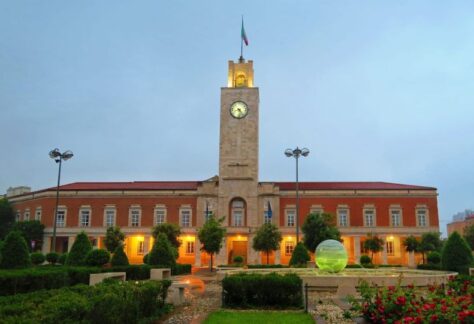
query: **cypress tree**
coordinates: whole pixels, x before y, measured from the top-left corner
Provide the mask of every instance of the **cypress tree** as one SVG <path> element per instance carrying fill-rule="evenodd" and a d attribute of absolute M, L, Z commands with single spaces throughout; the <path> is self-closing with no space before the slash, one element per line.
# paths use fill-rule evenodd
<path fill-rule="evenodd" d="M 31 266 L 31 261 L 29 252 L 26 243 L 24 239 L 18 231 L 12 231 L 7 235 L 5 240 L 2 245 L 2 249 L 0 253 L 2 256 L 0 267 L 6 269 L 21 268 L 25 268 Z"/>
<path fill-rule="evenodd" d="M 467 242 L 463 239 L 459 233 L 455 231 L 449 237 L 443 248 L 441 256 L 441 265 L 444 270 L 455 271 L 462 273 L 467 274 L 469 266 L 472 264 L 473 260 L 472 252 Z"/>
<path fill-rule="evenodd" d="M 163 232 L 158 234 L 148 258 L 148 264 L 153 265 L 161 265 L 173 268 L 176 266 L 175 254 L 173 250 L 173 247 Z"/>
<path fill-rule="evenodd" d="M 66 265 L 71 266 L 78 266 L 85 265 L 85 260 L 88 253 L 92 250 L 92 246 L 85 232 L 80 232 L 76 237 L 74 244 L 73 244 L 66 260 Z"/>
<path fill-rule="evenodd" d="M 292 266 L 306 266 L 306 264 L 310 259 L 310 257 L 306 248 L 302 242 L 299 242 L 296 246 L 293 252 L 289 263 L 291 267 Z"/>
<path fill-rule="evenodd" d="M 127 256 L 124 251 L 124 247 L 123 244 L 120 244 L 115 250 L 111 260 L 111 265 L 114 266 L 127 266 L 129 265 L 129 261 Z"/>

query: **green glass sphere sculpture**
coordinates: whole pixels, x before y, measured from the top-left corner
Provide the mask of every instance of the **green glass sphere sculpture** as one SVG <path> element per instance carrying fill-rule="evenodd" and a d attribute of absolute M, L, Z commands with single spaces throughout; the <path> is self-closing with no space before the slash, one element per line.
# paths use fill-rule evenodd
<path fill-rule="evenodd" d="M 336 240 L 329 239 L 322 242 L 318 245 L 316 249 L 315 254 L 316 263 L 321 270 L 333 273 L 341 272 L 346 266 L 348 261 L 348 255 L 345 248 L 342 243 Z"/>

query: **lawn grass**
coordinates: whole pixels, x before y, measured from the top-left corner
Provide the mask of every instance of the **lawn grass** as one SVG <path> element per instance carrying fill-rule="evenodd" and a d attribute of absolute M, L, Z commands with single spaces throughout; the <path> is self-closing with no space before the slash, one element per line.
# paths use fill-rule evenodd
<path fill-rule="evenodd" d="M 269 311 L 231 311 L 222 310 L 211 313 L 204 322 L 206 324 L 228 324 L 252 323 L 261 324 L 259 323 L 267 324 L 292 324 L 296 323 L 301 324 L 313 324 L 314 321 L 310 315 L 302 312 Z"/>

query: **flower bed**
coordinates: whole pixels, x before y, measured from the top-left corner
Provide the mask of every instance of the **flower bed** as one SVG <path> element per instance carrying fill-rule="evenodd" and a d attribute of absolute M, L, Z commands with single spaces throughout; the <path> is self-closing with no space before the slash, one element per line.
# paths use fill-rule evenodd
<path fill-rule="evenodd" d="M 474 278 L 466 276 L 459 276 L 456 278 L 452 277 L 446 286 L 429 286 L 427 290 L 416 290 L 414 286 L 410 285 L 406 287 L 396 286 L 391 286 L 382 288 L 376 287 L 371 287 L 366 283 L 362 283 L 360 289 L 362 300 L 351 299 L 352 307 L 361 313 L 366 320 L 375 323 L 423 323 L 427 322 L 434 323 L 474 323 L 474 305 L 471 300 L 474 295 Z"/>

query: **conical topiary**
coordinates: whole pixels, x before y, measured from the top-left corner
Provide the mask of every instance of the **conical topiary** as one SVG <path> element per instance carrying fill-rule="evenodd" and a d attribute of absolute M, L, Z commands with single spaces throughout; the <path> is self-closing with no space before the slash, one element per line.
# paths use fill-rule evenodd
<path fill-rule="evenodd" d="M 472 251 L 467 242 L 461 236 L 458 232 L 454 231 L 449 237 L 444 245 L 441 256 L 441 265 L 444 270 L 456 271 L 460 273 L 468 274 L 468 270 L 473 261 Z"/>
<path fill-rule="evenodd" d="M 115 250 L 111 260 L 111 265 L 114 266 L 127 266 L 129 265 L 129 261 L 127 256 L 124 251 L 124 247 L 123 244 L 120 244 Z"/>
<path fill-rule="evenodd" d="M 175 258 L 175 254 L 173 250 L 173 247 L 167 238 L 163 233 L 159 233 L 157 237 L 148 258 L 148 264 L 153 265 L 160 265 L 172 268 L 174 268 L 176 264 Z"/>
<path fill-rule="evenodd" d="M 92 250 L 92 246 L 85 232 L 82 232 L 77 235 L 74 243 L 71 248 L 66 261 L 66 265 L 71 266 L 80 266 L 85 265 L 85 260 L 88 253 Z"/>
<path fill-rule="evenodd" d="M 2 258 L 0 266 L 2 268 L 8 269 L 19 268 L 25 268 L 31 266 L 31 261 L 29 252 L 26 243 L 24 239 L 19 232 L 15 231 L 11 231 L 6 237 L 3 243 L 1 252 Z"/>
<path fill-rule="evenodd" d="M 293 252 L 289 263 L 291 267 L 292 266 L 306 266 L 306 264 L 310 259 L 310 257 L 306 248 L 302 242 L 299 242 L 296 246 Z"/>

